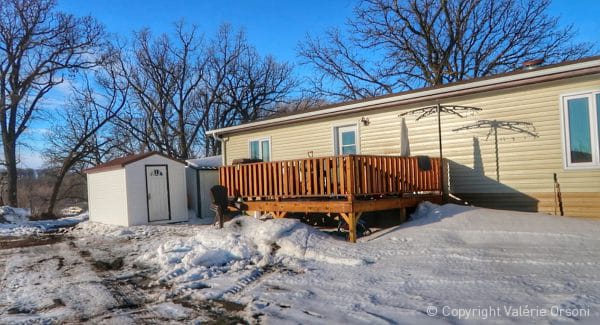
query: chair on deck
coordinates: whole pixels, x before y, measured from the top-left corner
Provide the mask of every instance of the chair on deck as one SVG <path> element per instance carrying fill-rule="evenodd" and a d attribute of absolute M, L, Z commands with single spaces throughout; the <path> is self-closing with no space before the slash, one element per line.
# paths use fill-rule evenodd
<path fill-rule="evenodd" d="M 211 197 L 212 199 L 211 210 L 215 211 L 219 226 L 222 229 L 225 219 L 229 220 L 241 212 L 241 210 L 234 201 L 229 201 L 226 187 L 220 185 L 216 185 L 211 188 Z M 229 211 L 229 207 L 233 207 L 236 211 Z"/>

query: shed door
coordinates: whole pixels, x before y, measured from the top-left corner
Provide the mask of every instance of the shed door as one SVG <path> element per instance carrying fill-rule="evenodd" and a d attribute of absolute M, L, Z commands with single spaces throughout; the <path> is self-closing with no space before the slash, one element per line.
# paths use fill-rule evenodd
<path fill-rule="evenodd" d="M 145 166 L 146 170 L 147 199 L 148 205 L 148 221 L 170 220 L 170 215 L 169 188 L 168 183 L 168 170 L 166 165 L 153 165 L 151 166 Z"/>

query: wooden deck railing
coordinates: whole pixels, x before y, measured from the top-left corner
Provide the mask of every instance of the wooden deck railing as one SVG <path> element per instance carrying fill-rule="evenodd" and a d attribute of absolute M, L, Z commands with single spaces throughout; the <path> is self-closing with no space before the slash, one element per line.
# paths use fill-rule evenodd
<path fill-rule="evenodd" d="M 395 195 L 404 193 L 425 192 L 441 192 L 440 176 L 440 158 L 429 158 L 431 168 L 427 170 L 420 170 L 417 157 L 405 157 L 358 155 L 345 156 L 327 157 L 233 165 L 220 167 L 219 174 L 221 185 L 226 186 L 230 197 L 239 196 L 246 198 L 261 198 L 270 199 L 316 197 L 345 197 Z"/>

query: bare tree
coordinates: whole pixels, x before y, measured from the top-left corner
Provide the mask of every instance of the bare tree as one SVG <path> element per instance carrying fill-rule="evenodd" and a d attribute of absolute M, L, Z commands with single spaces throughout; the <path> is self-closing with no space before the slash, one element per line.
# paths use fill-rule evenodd
<path fill-rule="evenodd" d="M 182 22 L 176 24 L 174 38 L 164 34 L 154 39 L 149 29 L 135 33 L 133 48 L 132 59 L 123 61 L 123 72 L 131 87 L 131 96 L 127 110 L 119 118 L 121 128 L 115 132 L 127 133 L 129 138 L 148 150 L 155 150 L 177 158 L 186 159 L 196 150 L 196 139 L 203 116 L 197 108 L 197 99 L 204 73 L 204 60 L 202 40 L 195 27 L 188 27 Z"/>
<path fill-rule="evenodd" d="M 256 120 L 278 112 L 280 107 L 290 104 L 290 95 L 298 84 L 292 76 L 292 65 L 279 62 L 270 56 L 262 57 L 257 53 L 256 49 L 249 44 L 242 31 L 234 32 L 228 24 L 221 26 L 216 36 L 211 43 L 208 51 L 207 70 L 205 81 L 205 96 L 201 97 L 205 115 L 202 131 L 203 133 L 211 129 L 221 128 Z M 218 154 L 221 148 L 212 137 L 207 137 L 204 154 L 208 156 Z"/>
<path fill-rule="evenodd" d="M 508 0 L 410 0 L 406 1 L 388 0 L 364 0 L 356 7 L 354 17 L 347 23 L 347 38 L 338 30 L 329 31 L 324 39 L 309 37 L 299 48 L 299 54 L 317 71 L 317 78 L 312 78 L 312 87 L 316 93 L 338 99 L 355 99 L 419 87 L 436 85 L 518 69 L 525 60 L 542 58 L 549 63 L 579 58 L 591 52 L 591 44 L 574 43 L 573 38 L 575 33 L 572 26 L 559 27 L 558 18 L 548 15 L 550 0 L 530 1 Z"/>
<path fill-rule="evenodd" d="M 141 150 L 155 150 L 176 158 L 185 159 L 201 154 L 210 155 L 218 153 L 219 149 L 212 138 L 206 137 L 206 130 L 229 126 L 263 117 L 276 110 L 277 105 L 284 103 L 296 84 L 292 76 L 292 67 L 288 64 L 278 62 L 270 56 L 263 57 L 248 43 L 243 32 L 234 30 L 228 25 L 221 25 L 215 37 L 205 42 L 195 27 L 180 22 L 175 25 L 175 33 L 171 35 L 163 34 L 155 39 L 147 29 L 135 34 L 132 58 L 122 60 L 124 74 L 131 86 L 131 94 L 127 107 L 119 117 L 115 133 L 120 141 L 121 152 L 133 152 Z"/>
<path fill-rule="evenodd" d="M 120 64 L 117 64 L 117 53 L 113 53 L 103 63 L 101 67 L 95 70 L 93 81 L 86 73 L 82 78 L 80 86 L 74 86 L 72 98 L 61 114 L 55 113 L 52 119 L 54 123 L 49 140 L 49 146 L 45 153 L 46 160 L 55 172 L 51 194 L 46 212 L 48 216 L 53 215 L 65 177 L 69 173 L 79 173 L 86 167 L 100 162 L 102 157 L 111 146 L 111 139 L 107 127 L 123 108 L 126 103 L 129 84 L 120 77 Z"/>
<path fill-rule="evenodd" d="M 42 100 L 50 90 L 63 81 L 63 74 L 95 65 L 94 49 L 102 38 L 103 28 L 90 17 L 79 18 L 55 11 L 55 0 L 0 0 L 0 125 L 7 176 L 8 204 L 18 206 L 17 191 L 17 168 L 16 145 L 19 138 L 27 128 L 30 121 L 42 106 Z"/>

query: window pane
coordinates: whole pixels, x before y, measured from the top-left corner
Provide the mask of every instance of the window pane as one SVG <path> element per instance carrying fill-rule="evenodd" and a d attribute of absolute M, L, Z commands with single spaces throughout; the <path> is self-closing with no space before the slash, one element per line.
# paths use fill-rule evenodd
<path fill-rule="evenodd" d="M 356 145 L 345 145 L 347 146 L 342 146 L 342 155 L 352 154 L 356 154 Z"/>
<path fill-rule="evenodd" d="M 270 161 L 269 142 L 268 140 L 264 140 L 261 142 L 262 152 L 262 160 L 265 161 Z"/>
<path fill-rule="evenodd" d="M 345 131 L 347 132 L 342 132 L 342 145 L 354 145 L 355 143 L 355 131 Z"/>
<path fill-rule="evenodd" d="M 253 159 L 259 159 L 260 157 L 259 146 L 259 142 L 257 141 L 251 141 L 250 144 L 250 158 Z"/>
<path fill-rule="evenodd" d="M 570 146 L 571 154 L 571 163 L 579 163 L 592 162 L 592 156 L 589 105 L 587 98 L 576 98 L 567 101 L 568 110 Z"/>

